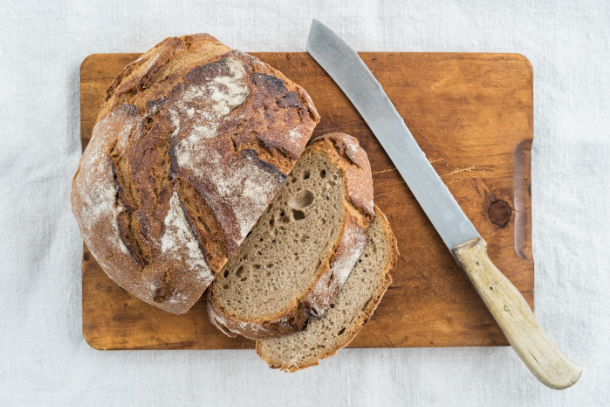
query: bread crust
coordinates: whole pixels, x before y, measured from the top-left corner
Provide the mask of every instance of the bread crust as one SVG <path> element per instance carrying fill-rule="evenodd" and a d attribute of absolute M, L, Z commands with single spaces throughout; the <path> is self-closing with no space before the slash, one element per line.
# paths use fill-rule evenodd
<path fill-rule="evenodd" d="M 367 155 L 356 139 L 344 133 L 331 133 L 315 139 L 308 147 L 304 154 L 322 153 L 328 156 L 344 174 L 344 215 L 341 233 L 334 247 L 321 262 L 312 283 L 302 296 L 293 299 L 291 305 L 264 320 L 244 320 L 224 310 L 215 298 L 213 286 L 208 292 L 207 310 L 210 321 L 222 332 L 231 337 L 242 336 L 249 339 L 276 337 L 300 331 L 305 328 L 307 318 L 312 317 L 320 318 L 339 292 L 365 246 L 367 241 L 366 231 L 370 222 L 374 219 L 372 175 Z"/>
<path fill-rule="evenodd" d="M 391 242 L 391 256 L 384 271 L 385 277 L 384 283 L 374 300 L 368 303 L 365 311 L 359 319 L 350 329 L 347 335 L 343 336 L 343 340 L 334 349 L 330 349 L 318 359 L 315 359 L 297 366 L 288 366 L 275 362 L 265 353 L 259 340 L 257 340 L 256 347 L 257 354 L 272 368 L 281 370 L 292 373 L 309 367 L 318 365 L 320 360 L 325 359 L 334 355 L 341 349 L 348 345 L 355 337 L 372 316 L 383 296 L 392 282 L 392 278 L 390 272 L 395 266 L 397 262 L 399 254 L 396 239 L 385 216 L 375 204 L 374 208 L 377 219 L 381 219 L 385 231 Z"/>
<path fill-rule="evenodd" d="M 249 55 L 229 48 L 207 33 L 165 39 L 125 68 L 107 90 L 89 145 L 84 153 L 73 181 L 71 197 L 72 208 L 85 243 L 108 276 L 132 294 L 148 303 L 175 314 L 183 314 L 195 303 L 248 233 L 282 184 L 306 145 L 319 118 L 311 99 L 301 87 L 293 83 L 278 71 Z"/>

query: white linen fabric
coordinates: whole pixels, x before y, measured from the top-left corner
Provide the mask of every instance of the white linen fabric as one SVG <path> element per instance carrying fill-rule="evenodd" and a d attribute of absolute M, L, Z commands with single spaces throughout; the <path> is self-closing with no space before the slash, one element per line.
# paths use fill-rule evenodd
<path fill-rule="evenodd" d="M 606 171 L 610 162 L 610 2 L 601 1 L 385 1 L 337 2 L 325 0 L 278 2 L 263 0 L 254 2 L 193 0 L 175 1 L 9 1 L 0 1 L 0 193 L 0 280 L 2 295 L 0 311 L 0 406 L 198 406 L 202 405 L 301 406 L 361 405 L 458 406 L 601 406 L 610 403 L 610 248 L 610 177 Z M 580 382 L 566 391 L 553 391 L 543 386 L 528 371 L 511 348 L 347 349 L 316 367 L 292 375 L 269 369 L 252 351 L 136 351 L 102 352 L 90 348 L 83 338 L 81 316 L 81 239 L 69 205 L 70 184 L 80 155 L 79 126 L 79 65 L 90 53 L 143 52 L 166 37 L 207 31 L 232 47 L 245 51 L 304 51 L 311 18 L 319 18 L 360 51 L 477 52 L 512 52 L 524 54 L 534 66 L 535 138 L 533 153 L 533 243 L 536 266 L 536 316 L 556 344 L 584 368 Z"/>

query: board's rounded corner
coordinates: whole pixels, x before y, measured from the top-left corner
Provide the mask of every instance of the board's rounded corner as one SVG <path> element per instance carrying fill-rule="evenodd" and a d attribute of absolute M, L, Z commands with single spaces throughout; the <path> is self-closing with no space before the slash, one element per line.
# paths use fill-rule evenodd
<path fill-rule="evenodd" d="M 533 76 L 533 66 L 530 60 L 524 55 L 520 53 L 514 53 L 510 54 L 514 57 L 515 57 L 515 59 L 523 61 L 526 65 L 527 68 L 531 75 L 532 74 Z"/>
<path fill-rule="evenodd" d="M 96 344 L 94 340 L 88 336 L 85 329 L 83 327 L 83 339 L 84 337 L 86 343 L 93 349 L 97 351 L 104 351 L 108 349 L 101 347 L 97 344 Z"/>
<path fill-rule="evenodd" d="M 83 71 L 91 61 L 103 54 L 95 53 L 93 54 L 91 54 L 84 58 L 80 65 L 80 71 L 81 77 Z"/>

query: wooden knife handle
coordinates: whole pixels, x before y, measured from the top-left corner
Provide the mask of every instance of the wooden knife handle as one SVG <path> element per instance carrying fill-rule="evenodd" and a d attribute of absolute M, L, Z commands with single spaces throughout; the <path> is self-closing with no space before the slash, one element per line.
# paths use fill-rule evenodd
<path fill-rule="evenodd" d="M 557 349 L 542 329 L 529 306 L 521 294 L 490 260 L 487 253 L 487 242 L 481 238 L 475 238 L 456 246 L 453 250 L 456 259 L 498 324 L 511 345 L 533 374 L 545 385 L 554 389 L 565 389 L 576 383 L 581 375 L 582 369 Z"/>

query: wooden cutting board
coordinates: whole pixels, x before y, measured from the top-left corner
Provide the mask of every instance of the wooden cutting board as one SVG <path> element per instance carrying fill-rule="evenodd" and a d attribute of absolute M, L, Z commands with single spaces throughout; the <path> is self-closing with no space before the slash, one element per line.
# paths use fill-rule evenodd
<path fill-rule="evenodd" d="M 530 155 L 533 132 L 533 73 L 529 60 L 515 54 L 421 53 L 360 53 L 361 57 L 381 83 L 434 167 L 489 246 L 489 256 L 522 293 L 532 308 L 534 292 L 534 265 L 531 252 Z M 340 130 L 357 137 L 369 156 L 373 171 L 375 202 L 387 215 L 398 241 L 400 258 L 392 274 L 394 281 L 370 321 L 350 345 L 356 347 L 507 346 L 507 340 L 465 277 L 382 148 L 354 107 L 322 68 L 307 53 L 253 53 L 257 57 L 270 64 L 307 89 L 322 117 L 314 135 Z M 253 348 L 254 342 L 243 339 L 230 339 L 215 329 L 207 319 L 205 301 L 201 299 L 185 316 L 172 315 L 136 299 L 110 280 L 85 248 L 83 264 L 83 334 L 88 343 L 96 349 L 222 349 Z M 83 148 L 88 144 L 105 89 L 125 65 L 141 54 L 96 54 L 88 57 L 81 66 L 81 131 Z"/>

